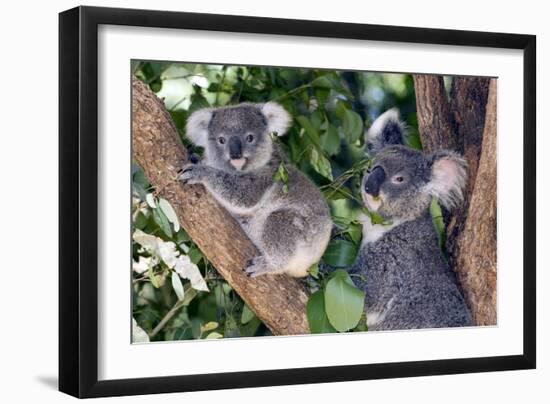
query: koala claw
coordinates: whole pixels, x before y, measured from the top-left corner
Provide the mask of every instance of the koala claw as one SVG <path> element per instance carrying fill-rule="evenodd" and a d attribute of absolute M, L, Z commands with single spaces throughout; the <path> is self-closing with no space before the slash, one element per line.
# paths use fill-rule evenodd
<path fill-rule="evenodd" d="M 193 164 L 187 164 L 181 169 L 179 177 L 180 181 L 186 184 L 195 184 L 200 183 L 200 166 Z"/>
<path fill-rule="evenodd" d="M 273 272 L 273 270 L 266 260 L 264 256 L 261 255 L 248 260 L 246 267 L 244 270 L 248 277 L 254 278 L 255 277 Z"/>

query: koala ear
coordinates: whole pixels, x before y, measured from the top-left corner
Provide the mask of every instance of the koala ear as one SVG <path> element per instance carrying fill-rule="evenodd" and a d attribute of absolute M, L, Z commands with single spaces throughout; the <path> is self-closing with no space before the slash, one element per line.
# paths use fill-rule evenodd
<path fill-rule="evenodd" d="M 186 126 L 186 135 L 190 141 L 194 144 L 199 146 L 206 147 L 207 143 L 208 131 L 208 127 L 213 115 L 213 111 L 207 108 L 198 110 L 191 114 L 187 121 Z"/>
<path fill-rule="evenodd" d="M 399 112 L 395 107 L 385 112 L 376 119 L 365 134 L 365 141 L 368 146 L 369 152 L 374 155 L 384 147 L 392 145 L 400 145 L 404 144 L 405 126 L 399 119 Z"/>
<path fill-rule="evenodd" d="M 431 178 L 426 187 L 428 193 L 439 200 L 443 206 L 449 210 L 459 205 L 463 199 L 463 193 L 467 180 L 467 164 L 464 158 L 454 152 L 448 151 L 438 151 L 431 155 L 429 159 L 431 166 Z"/>
<path fill-rule="evenodd" d="M 268 102 L 260 106 L 263 114 L 267 120 L 267 129 L 268 133 L 276 132 L 279 137 L 285 134 L 291 123 L 291 118 L 288 112 L 279 104 L 275 102 Z"/>

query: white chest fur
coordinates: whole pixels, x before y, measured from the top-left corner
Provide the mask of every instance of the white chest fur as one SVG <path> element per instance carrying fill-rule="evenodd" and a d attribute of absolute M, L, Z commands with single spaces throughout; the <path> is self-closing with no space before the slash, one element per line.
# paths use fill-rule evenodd
<path fill-rule="evenodd" d="M 381 238 L 385 234 L 400 224 L 400 222 L 396 222 L 389 224 L 373 224 L 370 217 L 368 215 L 362 214 L 358 219 L 362 225 L 363 229 L 363 236 L 362 243 L 371 243 L 375 242 Z"/>

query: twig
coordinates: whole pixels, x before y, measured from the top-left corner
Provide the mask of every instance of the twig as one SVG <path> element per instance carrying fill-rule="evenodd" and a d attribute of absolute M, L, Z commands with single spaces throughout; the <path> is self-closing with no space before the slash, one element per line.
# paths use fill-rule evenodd
<path fill-rule="evenodd" d="M 150 339 L 157 335 L 172 318 L 183 306 L 187 306 L 191 301 L 196 296 L 198 292 L 189 285 L 191 284 L 187 284 L 184 288 L 184 298 L 177 301 L 174 305 L 161 320 L 157 326 L 153 329 L 149 335 Z"/>
<path fill-rule="evenodd" d="M 162 319 L 159 323 L 152 331 L 149 335 L 151 339 L 155 337 L 164 327 L 171 319 L 177 312 L 178 310 L 184 306 L 184 300 L 179 300 L 168 312 Z"/>

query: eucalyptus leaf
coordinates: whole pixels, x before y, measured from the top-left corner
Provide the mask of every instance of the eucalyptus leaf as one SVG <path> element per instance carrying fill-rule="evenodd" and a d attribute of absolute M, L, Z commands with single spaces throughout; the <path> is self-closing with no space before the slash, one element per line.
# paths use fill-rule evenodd
<path fill-rule="evenodd" d="M 241 324 L 246 324 L 252 320 L 255 316 L 254 312 L 247 306 L 249 305 L 244 304 L 243 307 L 241 318 Z"/>
<path fill-rule="evenodd" d="M 328 319 L 331 325 L 337 330 L 341 332 L 347 331 L 357 326 L 363 312 L 364 308 L 365 293 L 361 290 L 354 286 L 348 274 L 333 276 L 326 285 L 324 294 L 325 300 L 325 308 Z"/>
<path fill-rule="evenodd" d="M 180 226 L 178 218 L 176 213 L 168 201 L 160 197 L 159 202 L 159 206 L 160 208 L 163 212 L 168 220 L 172 223 L 174 227 L 174 231 L 177 233 L 180 229 Z"/>
<path fill-rule="evenodd" d="M 354 243 L 357 245 L 359 245 L 362 238 L 362 225 L 359 223 L 354 221 L 349 224 L 349 225 L 346 232 Z"/>
<path fill-rule="evenodd" d="M 146 196 L 146 201 L 150 208 L 156 208 L 157 206 L 155 200 L 155 199 L 152 193 L 148 193 Z"/>
<path fill-rule="evenodd" d="M 310 162 L 313 167 L 318 173 L 332 181 L 333 180 L 332 169 L 330 161 L 322 154 L 318 152 L 316 148 L 311 148 L 311 157 Z"/>
<path fill-rule="evenodd" d="M 321 144 L 324 151 L 330 156 L 336 155 L 340 150 L 340 137 L 337 129 L 333 125 L 327 124 L 327 128 L 321 136 Z"/>
<path fill-rule="evenodd" d="M 148 275 L 152 285 L 156 288 L 160 288 L 160 284 L 159 280 L 154 273 L 153 268 L 152 266 L 149 266 L 148 271 Z"/>
<path fill-rule="evenodd" d="M 320 290 L 310 295 L 307 305 L 307 316 L 310 329 L 311 333 L 333 333 L 337 331 L 330 323 L 325 310 L 325 304 L 324 291 Z"/>
<path fill-rule="evenodd" d="M 308 267 L 308 274 L 315 278 L 318 279 L 319 275 L 319 265 L 318 263 L 314 263 L 309 269 Z"/>
<path fill-rule="evenodd" d="M 223 335 L 217 332 L 212 332 L 208 336 L 207 335 L 205 339 L 209 340 L 214 339 L 219 339 L 223 338 Z"/>
<path fill-rule="evenodd" d="M 318 131 L 314 127 L 308 118 L 304 116 L 299 116 L 295 118 L 304 130 L 310 140 L 315 146 L 319 148 L 321 146 L 320 144 L 320 140 Z"/>
<path fill-rule="evenodd" d="M 326 263 L 332 266 L 337 267 L 347 267 L 353 264 L 355 260 L 358 250 L 358 246 L 352 242 L 345 240 L 341 239 L 337 239 L 331 241 L 326 249 L 322 259 Z"/>
<path fill-rule="evenodd" d="M 172 286 L 178 298 L 178 300 L 183 300 L 184 298 L 184 290 L 183 285 L 179 276 L 176 272 L 172 272 L 171 275 L 171 280 Z"/>
<path fill-rule="evenodd" d="M 219 324 L 217 322 L 211 321 L 210 321 L 201 326 L 201 332 L 203 332 L 203 333 L 211 331 L 217 328 L 218 328 Z"/>
<path fill-rule="evenodd" d="M 360 115 L 354 111 L 350 109 L 345 109 L 342 119 L 343 119 L 343 128 L 344 133 L 350 144 L 352 144 L 359 140 L 364 130 L 363 121 Z"/>
<path fill-rule="evenodd" d="M 132 319 L 132 342 L 135 343 L 143 343 L 150 342 L 150 340 L 148 334 L 138 325 L 137 321 L 133 318 Z"/>
<path fill-rule="evenodd" d="M 171 227 L 169 221 L 164 214 L 161 209 L 154 209 L 152 210 L 153 214 L 153 218 L 154 220 L 164 233 L 164 234 L 170 238 L 172 238 L 172 232 Z"/>

